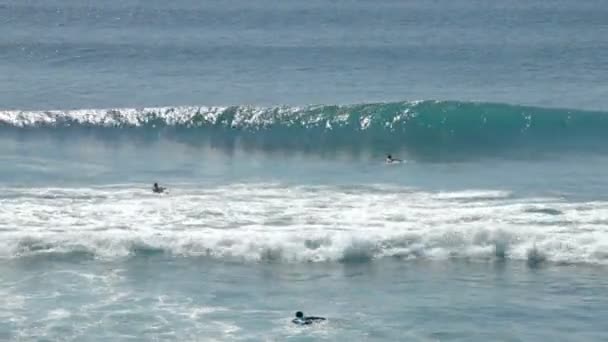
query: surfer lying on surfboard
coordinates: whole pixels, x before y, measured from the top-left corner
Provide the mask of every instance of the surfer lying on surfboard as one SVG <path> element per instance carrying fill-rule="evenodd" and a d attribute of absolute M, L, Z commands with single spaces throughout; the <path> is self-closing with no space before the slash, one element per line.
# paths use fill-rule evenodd
<path fill-rule="evenodd" d="M 390 155 L 392 154 L 387 154 L 386 161 L 386 163 L 403 162 L 402 161 L 401 159 L 394 158 Z"/>
<path fill-rule="evenodd" d="M 326 318 L 322 317 L 308 316 L 304 316 L 303 312 L 299 311 L 295 314 L 296 318 L 295 318 L 291 321 L 295 324 L 300 325 L 312 325 L 310 324 L 321 322 L 326 320 Z"/>

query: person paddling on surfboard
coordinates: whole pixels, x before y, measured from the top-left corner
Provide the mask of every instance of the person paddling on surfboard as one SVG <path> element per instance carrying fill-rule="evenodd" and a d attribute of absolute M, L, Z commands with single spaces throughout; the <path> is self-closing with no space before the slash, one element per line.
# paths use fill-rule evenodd
<path fill-rule="evenodd" d="M 391 154 L 387 154 L 386 161 L 386 163 L 403 162 L 402 161 L 401 159 L 393 158 Z"/>
<path fill-rule="evenodd" d="M 293 323 L 299 325 L 310 325 L 314 323 L 318 323 L 326 320 L 326 318 L 322 317 L 308 316 L 304 316 L 303 312 L 299 311 L 295 313 L 296 319 L 295 317 L 292 321 Z"/>
<path fill-rule="evenodd" d="M 157 184 L 159 183 L 154 183 L 152 190 L 155 193 L 163 193 L 166 189 L 167 188 L 161 187 Z"/>

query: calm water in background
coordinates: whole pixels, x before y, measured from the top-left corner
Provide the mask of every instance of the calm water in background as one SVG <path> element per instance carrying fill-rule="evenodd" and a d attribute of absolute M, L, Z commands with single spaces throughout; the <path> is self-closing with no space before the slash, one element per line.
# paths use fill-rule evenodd
<path fill-rule="evenodd" d="M 601 1 L 515 1 L 505 4 L 476 1 L 308 1 L 105 1 L 0 1 L 0 334 L 1 340 L 208 340 L 535 341 L 607 341 L 608 185 L 603 116 L 608 109 L 608 3 Z M 339 121 L 321 120 L 328 129 L 320 137 L 334 137 L 312 148 L 301 139 L 315 139 L 310 122 L 282 132 L 295 115 L 264 107 L 258 112 L 237 106 L 237 115 L 227 114 L 227 131 L 213 109 L 197 110 L 214 122 L 203 128 L 172 129 L 176 122 L 195 123 L 191 111 L 181 107 L 164 108 L 158 125 L 133 121 L 127 108 L 195 105 L 299 105 L 336 104 L 453 99 L 459 111 L 422 103 L 441 123 L 414 120 L 423 107 L 393 111 L 394 104 L 376 105 L 356 118 L 357 125 L 339 132 Z M 289 324 L 295 310 L 330 318 L 326 324 L 302 329 Z M 391 125 L 404 122 L 426 127 L 439 134 L 414 139 Z M 542 108 L 573 108 L 554 125 Z M 407 162 L 390 166 L 382 162 L 388 145 Z M 502 103 L 482 110 L 468 119 L 469 101 Z M 390 145 L 381 144 L 367 135 L 389 126 Z M 154 180 L 170 187 L 168 195 L 155 196 L 148 190 Z M 305 117 L 316 118 L 315 108 L 304 107 Z M 424 144 L 433 146 L 433 158 L 425 156 Z M 380 111 L 380 124 L 366 125 Z M 237 136 L 250 129 L 254 140 Z M 66 112 L 84 108 L 100 108 L 96 111 Z M 494 114 L 499 124 L 488 128 Z M 583 145 L 585 135 L 596 138 Z"/>
<path fill-rule="evenodd" d="M 0 23 L 3 35 L 0 39 L 0 102 L 4 108 L 27 109 L 103 108 L 120 106 L 264 104 L 355 103 L 381 101 L 440 99 L 489 101 L 564 107 L 606 109 L 608 105 L 605 77 L 608 72 L 608 9 L 604 1 L 512 1 L 507 4 L 483 1 L 268 1 L 148 1 L 134 0 L 101 2 L 89 0 L 4 1 L 0 5 Z"/>

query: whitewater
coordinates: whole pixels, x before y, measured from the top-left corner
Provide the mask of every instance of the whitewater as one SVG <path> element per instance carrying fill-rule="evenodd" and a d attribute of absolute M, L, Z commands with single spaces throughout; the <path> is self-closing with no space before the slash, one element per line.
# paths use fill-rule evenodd
<path fill-rule="evenodd" d="M 607 341 L 608 275 L 608 99 L 605 80 L 608 73 L 608 7 L 604 1 L 513 1 L 506 3 L 475 1 L 230 1 L 50 0 L 42 2 L 0 0 L 0 341 Z M 309 328 L 291 324 L 295 311 L 328 319 Z M 168 189 L 163 195 L 151 192 L 155 181 Z M 388 153 L 403 162 L 386 164 Z"/>
<path fill-rule="evenodd" d="M 489 261 L 521 260 L 534 264 L 539 262 L 604 264 L 608 261 L 606 224 L 608 217 L 608 202 L 567 202 L 560 198 L 518 198 L 507 192 L 483 191 L 425 192 L 407 188 L 369 185 L 359 187 L 291 186 L 268 183 L 250 183 L 193 191 L 194 184 L 185 184 L 171 189 L 171 193 L 165 196 L 151 195 L 145 185 L 137 184 L 96 188 L 3 189 L 1 218 L 3 231 L 2 258 L 49 257 L 54 256 L 96 258 L 104 260 L 131 258 L 149 254 L 164 254 L 171 257 L 204 257 L 244 262 L 368 262 L 378 258 L 394 257 L 405 261 L 419 258 L 435 260 L 458 259 Z"/>

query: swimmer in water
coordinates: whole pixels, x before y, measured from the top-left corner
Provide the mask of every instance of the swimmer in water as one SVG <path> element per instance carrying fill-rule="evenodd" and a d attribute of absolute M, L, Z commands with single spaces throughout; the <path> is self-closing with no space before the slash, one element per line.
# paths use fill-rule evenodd
<path fill-rule="evenodd" d="M 157 184 L 159 183 L 154 183 L 152 191 L 155 193 L 162 193 L 166 190 L 165 189 L 164 187 L 161 187 Z"/>
<path fill-rule="evenodd" d="M 399 162 L 403 161 L 401 159 L 393 158 L 391 154 L 387 154 L 386 161 L 386 163 L 390 163 Z"/>
<path fill-rule="evenodd" d="M 303 312 L 299 311 L 295 313 L 296 318 L 295 318 L 291 321 L 295 324 L 302 325 L 312 325 L 310 324 L 321 322 L 326 320 L 327 319 L 322 317 L 308 316 L 304 316 Z"/>

